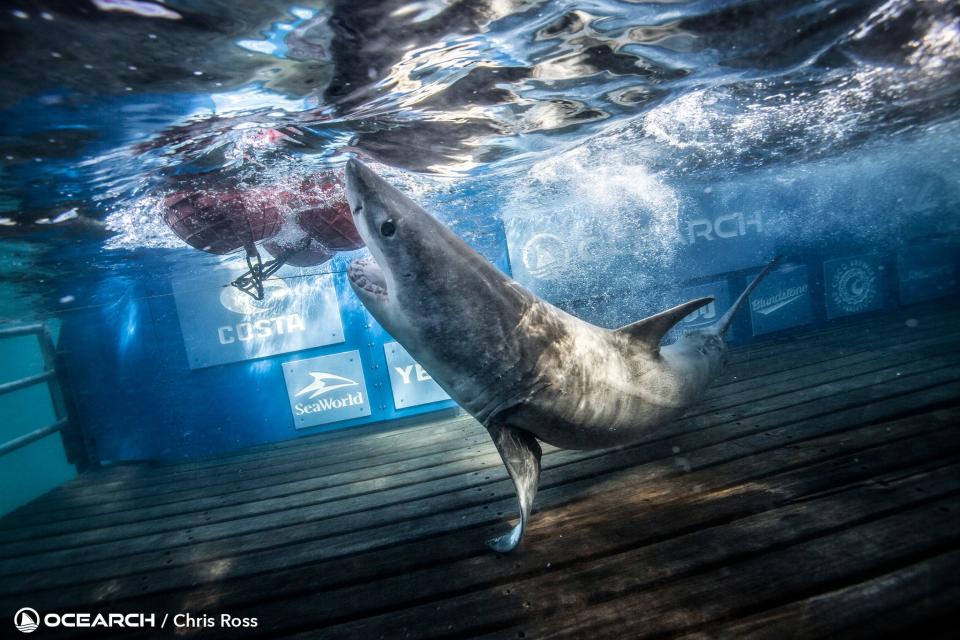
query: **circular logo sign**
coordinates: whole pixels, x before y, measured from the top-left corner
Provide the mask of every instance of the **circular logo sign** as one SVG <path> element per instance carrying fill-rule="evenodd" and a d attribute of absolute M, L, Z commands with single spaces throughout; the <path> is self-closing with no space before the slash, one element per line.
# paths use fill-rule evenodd
<path fill-rule="evenodd" d="M 832 296 L 836 305 L 846 312 L 855 312 L 868 308 L 873 302 L 878 292 L 878 279 L 874 267 L 866 261 L 860 260 L 852 260 L 839 267 L 833 276 L 832 287 Z"/>
<path fill-rule="evenodd" d="M 220 295 L 220 303 L 225 309 L 241 315 L 249 316 L 263 313 L 273 310 L 285 300 L 292 292 L 283 280 L 268 280 L 263 283 L 264 287 L 264 300 L 256 300 L 249 295 L 232 286 L 227 286 L 222 289 Z"/>
<path fill-rule="evenodd" d="M 31 633 L 37 629 L 39 625 L 40 617 L 37 611 L 29 607 L 25 607 L 17 611 L 14 617 L 14 623 L 17 629 L 24 633 Z"/>
<path fill-rule="evenodd" d="M 533 277 L 543 280 L 551 280 L 557 278 L 559 269 L 567 262 L 567 251 L 561 239 L 555 235 L 547 233 L 535 234 L 524 245 L 522 251 L 522 261 L 525 268 Z"/>

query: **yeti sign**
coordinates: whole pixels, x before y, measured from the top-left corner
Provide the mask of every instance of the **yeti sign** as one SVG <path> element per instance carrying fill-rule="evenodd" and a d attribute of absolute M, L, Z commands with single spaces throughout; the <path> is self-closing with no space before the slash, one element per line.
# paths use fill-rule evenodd
<path fill-rule="evenodd" d="M 358 350 L 285 363 L 283 369 L 290 405 L 296 428 L 305 428 L 368 416 L 371 412 L 360 355 Z"/>
<path fill-rule="evenodd" d="M 383 345 L 385 356 L 387 362 L 395 408 L 400 409 L 451 399 L 446 393 L 423 368 L 419 363 L 415 362 L 406 350 L 396 342 L 390 342 Z"/>

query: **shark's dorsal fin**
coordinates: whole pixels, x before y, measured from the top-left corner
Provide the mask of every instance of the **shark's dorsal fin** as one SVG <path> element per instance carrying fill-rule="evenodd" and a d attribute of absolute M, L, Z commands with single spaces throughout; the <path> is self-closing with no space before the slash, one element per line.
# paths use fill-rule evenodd
<path fill-rule="evenodd" d="M 665 334 L 676 324 L 689 314 L 713 301 L 714 297 L 705 297 L 688 301 L 677 306 L 641 320 L 616 329 L 616 333 L 623 334 L 646 345 L 651 351 L 658 352 L 660 343 Z"/>

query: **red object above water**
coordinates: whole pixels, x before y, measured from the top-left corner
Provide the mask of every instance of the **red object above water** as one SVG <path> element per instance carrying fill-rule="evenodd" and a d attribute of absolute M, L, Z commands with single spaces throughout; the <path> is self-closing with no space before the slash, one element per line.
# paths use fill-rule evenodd
<path fill-rule="evenodd" d="M 303 241 L 308 236 L 303 236 L 299 242 L 289 243 L 277 240 L 266 241 L 263 246 L 272 257 L 276 259 L 285 258 L 283 263 L 298 267 L 306 267 L 320 265 L 330 260 L 334 254 L 312 240 L 308 245 Z M 302 246 L 306 244 L 306 248 L 300 249 L 298 245 Z"/>
<path fill-rule="evenodd" d="M 364 244 L 353 222 L 351 211 L 343 193 L 339 180 L 326 180 L 321 182 L 311 179 L 302 184 L 301 189 L 308 204 L 313 200 L 312 206 L 301 210 L 297 215 L 297 223 L 312 238 L 331 252 L 348 251 L 361 248 Z"/>
<path fill-rule="evenodd" d="M 165 198 L 165 222 L 180 238 L 197 249 L 220 255 L 245 247 L 253 247 L 254 243 L 271 237 L 280 231 L 283 220 L 282 212 L 277 203 L 266 206 L 251 206 L 249 193 L 235 190 L 229 191 L 202 190 L 191 192 L 179 192 Z"/>
<path fill-rule="evenodd" d="M 233 188 L 217 190 L 211 189 L 176 192 L 165 199 L 165 221 L 178 236 L 195 248 L 221 255 L 243 248 L 250 250 L 257 243 L 277 235 L 283 225 L 294 221 L 314 242 L 308 244 L 290 240 L 271 242 L 267 248 L 274 257 L 289 253 L 289 248 L 303 243 L 305 247 L 298 255 L 288 255 L 286 261 L 297 266 L 305 266 L 326 261 L 336 252 L 354 250 L 363 246 L 363 242 L 355 226 L 339 180 L 333 176 L 307 178 L 294 188 L 267 187 Z M 299 235 L 292 229 L 283 236 L 295 238 Z"/>

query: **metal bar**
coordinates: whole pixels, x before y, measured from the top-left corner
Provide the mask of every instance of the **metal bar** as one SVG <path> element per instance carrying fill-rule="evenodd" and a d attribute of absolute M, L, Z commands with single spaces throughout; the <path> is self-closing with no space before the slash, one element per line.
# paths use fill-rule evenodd
<path fill-rule="evenodd" d="M 42 330 L 37 336 L 44 363 L 46 370 L 55 372 L 48 385 L 52 406 L 57 420 L 69 420 L 68 424 L 60 431 L 64 448 L 68 461 L 75 465 L 80 472 L 91 466 L 89 451 L 79 424 L 76 420 L 70 420 L 66 396 L 64 392 L 61 380 L 64 368 L 57 353 L 53 339 L 48 327 L 44 325 Z"/>
<path fill-rule="evenodd" d="M 0 384 L 0 395 L 8 393 L 40 383 L 55 378 L 56 372 L 52 370 L 48 370 L 41 373 Z M 57 414 L 57 418 L 63 417 Z"/>
<path fill-rule="evenodd" d="M 26 335 L 41 333 L 45 328 L 43 324 L 33 324 L 23 326 L 0 329 L 0 338 L 11 338 Z"/>
<path fill-rule="evenodd" d="M 43 438 L 58 432 L 62 430 L 68 423 L 67 419 L 63 419 L 51 425 L 38 429 L 34 431 L 18 437 L 0 445 L 0 456 L 2 456 Z"/>

